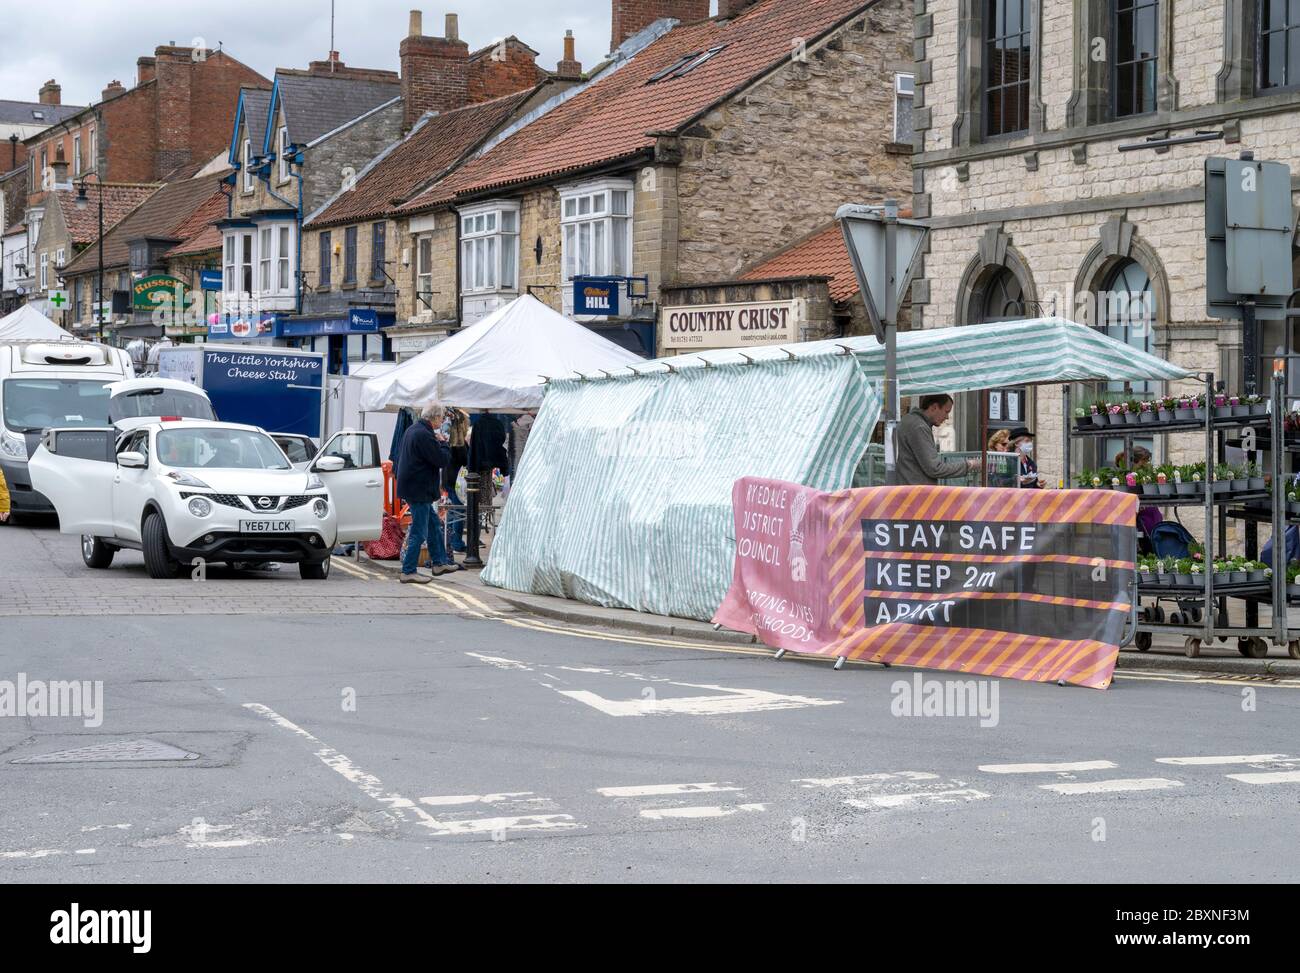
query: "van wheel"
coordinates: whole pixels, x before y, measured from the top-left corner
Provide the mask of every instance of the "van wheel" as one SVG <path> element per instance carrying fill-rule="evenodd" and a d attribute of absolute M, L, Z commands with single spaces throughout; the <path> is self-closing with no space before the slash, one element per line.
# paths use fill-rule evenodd
<path fill-rule="evenodd" d="M 318 564 L 313 564 L 305 562 L 299 562 L 300 575 L 303 580 L 324 580 L 328 578 L 330 571 L 331 558 L 328 557 Z"/>
<path fill-rule="evenodd" d="M 142 538 L 142 548 L 147 571 L 151 579 L 174 579 L 180 576 L 182 565 L 170 555 L 164 518 L 156 512 L 148 516 L 143 525 Z"/>
<path fill-rule="evenodd" d="M 116 550 L 108 545 L 100 538 L 89 535 L 82 535 L 81 542 L 83 561 L 91 569 L 106 569 L 111 566 Z"/>

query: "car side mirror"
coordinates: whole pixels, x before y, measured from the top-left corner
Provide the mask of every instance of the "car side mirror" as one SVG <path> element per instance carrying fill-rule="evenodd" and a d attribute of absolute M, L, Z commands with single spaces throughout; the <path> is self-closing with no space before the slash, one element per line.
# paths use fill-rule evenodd
<path fill-rule="evenodd" d="M 148 464 L 147 459 L 142 453 L 131 451 L 118 453 L 117 460 L 118 467 L 129 468 L 146 468 Z"/>
<path fill-rule="evenodd" d="M 346 466 L 346 462 L 342 457 L 336 456 L 325 456 L 317 460 L 313 467 L 314 471 L 319 472 L 335 472 L 343 470 Z"/>

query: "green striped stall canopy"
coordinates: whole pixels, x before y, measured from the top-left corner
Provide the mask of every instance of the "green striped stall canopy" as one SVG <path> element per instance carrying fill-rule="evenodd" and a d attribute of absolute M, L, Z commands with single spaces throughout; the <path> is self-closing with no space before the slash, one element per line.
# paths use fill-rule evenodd
<path fill-rule="evenodd" d="M 551 382 L 509 497 L 482 579 L 496 587 L 692 619 L 710 619 L 731 582 L 734 542 L 730 490 L 742 475 L 782 479 L 826 490 L 849 488 L 881 411 L 877 390 L 884 371 L 884 350 L 871 336 L 836 340 L 710 351 L 642 363 L 616 372 Z M 1162 381 L 1189 378 L 1189 372 L 1082 325 L 1061 319 L 1040 319 L 900 333 L 897 345 L 901 395 L 1080 381 Z"/>

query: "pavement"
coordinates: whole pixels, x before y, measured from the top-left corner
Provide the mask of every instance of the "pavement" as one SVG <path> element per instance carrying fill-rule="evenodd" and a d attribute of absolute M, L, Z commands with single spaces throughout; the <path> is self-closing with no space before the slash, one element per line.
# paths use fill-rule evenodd
<path fill-rule="evenodd" d="M 1296 881 L 1293 833 L 1300 821 L 1300 752 L 1295 752 L 1300 680 L 1221 673 L 1126 671 L 1105 692 L 859 666 L 836 672 L 824 661 L 772 660 L 766 647 L 708 637 L 710 626 L 651 632 L 542 616 L 463 574 L 425 586 L 402 586 L 375 563 L 339 560 L 327 581 L 302 581 L 295 572 L 212 572 L 197 580 L 149 581 L 139 556 L 124 551 L 107 572 L 83 567 L 76 538 L 28 527 L 0 529 L 0 681 L 64 680 L 102 686 L 97 715 L 0 714 L 0 882 L 980 882 Z"/>

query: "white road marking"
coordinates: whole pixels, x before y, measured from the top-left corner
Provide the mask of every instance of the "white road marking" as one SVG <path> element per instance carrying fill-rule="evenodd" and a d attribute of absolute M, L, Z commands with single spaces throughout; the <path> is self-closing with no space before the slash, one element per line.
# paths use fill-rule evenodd
<path fill-rule="evenodd" d="M 1203 756 L 1156 758 L 1156 762 L 1166 764 L 1185 766 L 1209 766 L 1258 763 L 1289 759 L 1285 754 L 1258 754 L 1252 755 L 1218 756 Z"/>
<path fill-rule="evenodd" d="M 954 804 L 963 801 L 967 802 L 989 798 L 988 794 L 972 788 L 959 788 L 950 790 L 917 792 L 911 793 L 873 795 L 863 798 L 847 799 L 843 803 L 848 806 L 863 809 L 887 809 L 922 803 Z"/>
<path fill-rule="evenodd" d="M 564 829 L 574 829 L 584 827 L 568 815 L 540 815 L 528 816 L 496 817 L 444 822 L 436 833 L 445 835 L 464 834 L 476 834 L 498 832 Z"/>
<path fill-rule="evenodd" d="M 791 781 L 805 788 L 821 787 L 825 788 L 840 787 L 866 787 L 874 783 L 892 781 L 927 781 L 940 779 L 936 773 L 903 771 L 902 772 L 886 773 L 829 778 L 799 779 Z"/>
<path fill-rule="evenodd" d="M 0 859 L 37 859 L 66 854 L 67 852 L 61 849 L 35 849 L 33 850 L 0 852 Z"/>
<path fill-rule="evenodd" d="M 1300 783 L 1300 771 L 1283 771 L 1277 772 L 1245 773 L 1225 775 L 1230 779 L 1251 784 Z"/>
<path fill-rule="evenodd" d="M 764 812 L 767 808 L 767 804 L 743 804 L 732 806 L 700 806 L 654 809 L 642 809 L 639 816 L 651 820 L 678 819 L 697 819 L 726 817 L 741 813 Z"/>
<path fill-rule="evenodd" d="M 277 725 L 317 745 L 315 755 L 323 764 L 342 776 L 368 797 L 386 806 L 403 821 L 411 821 L 424 827 L 436 830 L 442 827 L 441 823 L 410 800 L 388 790 L 380 779 L 361 770 L 344 754 L 325 744 L 308 731 L 298 726 L 262 704 L 246 702 L 243 707 L 255 712 Z"/>
<path fill-rule="evenodd" d="M 1027 774 L 1061 772 L 1065 773 L 1072 772 L 1115 769 L 1117 765 L 1107 760 L 1084 761 L 1052 763 L 987 764 L 978 766 L 979 771 L 996 774 Z"/>
<path fill-rule="evenodd" d="M 843 701 L 779 694 L 758 690 L 732 689 L 715 685 L 672 682 L 674 686 L 711 690 L 724 695 L 665 698 L 641 698 L 629 700 L 610 700 L 589 691 L 571 690 L 556 690 L 560 694 L 590 706 L 609 716 L 694 715 L 730 715 L 816 706 L 836 705 Z"/>
<path fill-rule="evenodd" d="M 104 825 L 88 826 L 84 826 L 80 829 L 82 833 L 86 833 L 109 829 L 114 829 L 123 830 L 131 828 L 131 824 L 127 823 Z"/>
<path fill-rule="evenodd" d="M 430 806 L 458 806 L 476 804 L 484 804 L 491 805 L 503 803 L 532 803 L 545 802 L 547 798 L 538 798 L 531 792 L 508 792 L 504 793 L 483 795 L 464 795 L 430 796 L 418 798 L 420 803 Z"/>
<path fill-rule="evenodd" d="M 596 792 L 603 796 L 620 798 L 720 792 L 736 792 L 744 789 L 727 784 L 711 783 L 686 783 L 684 784 L 670 784 L 598 788 Z"/>
<path fill-rule="evenodd" d="M 478 653 L 471 652 L 467 652 L 466 655 L 493 666 L 500 669 L 513 670 L 532 671 L 531 667 L 525 663 L 519 661 L 506 658 L 490 656 Z"/>
<path fill-rule="evenodd" d="M 1083 781 L 1038 785 L 1043 789 L 1066 795 L 1124 792 L 1158 790 L 1176 788 L 1184 786 L 1182 782 L 1163 778 L 1142 778 L 1140 779 L 1116 779 L 1096 781 Z"/>

